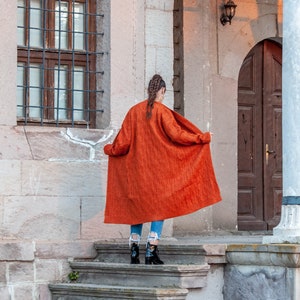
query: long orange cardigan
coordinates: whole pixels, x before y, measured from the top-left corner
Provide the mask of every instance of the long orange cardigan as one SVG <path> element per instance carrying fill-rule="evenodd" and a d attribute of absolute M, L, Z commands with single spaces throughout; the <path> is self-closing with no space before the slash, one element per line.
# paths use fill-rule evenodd
<path fill-rule="evenodd" d="M 108 176 L 105 215 L 105 223 L 126 224 L 138 224 L 158 220 L 162 220 L 191 213 L 221 200 L 220 192 L 215 176 L 212 163 L 209 144 L 210 140 L 210 133 L 203 133 L 195 126 L 185 118 L 160 103 L 155 102 L 151 119 L 146 119 L 146 111 L 147 99 L 131 108 L 124 119 L 121 129 L 112 144 L 107 144 L 104 148 L 105 154 L 109 155 Z"/>

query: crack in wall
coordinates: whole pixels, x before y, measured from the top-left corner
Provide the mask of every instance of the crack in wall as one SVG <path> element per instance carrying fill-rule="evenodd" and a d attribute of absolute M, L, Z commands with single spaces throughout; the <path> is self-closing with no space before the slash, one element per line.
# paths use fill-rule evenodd
<path fill-rule="evenodd" d="M 69 128 L 68 128 L 66 132 L 66 133 L 61 131 L 61 135 L 65 138 L 70 142 L 89 148 L 90 151 L 89 160 L 92 161 L 95 159 L 96 147 L 97 145 L 106 141 L 113 135 L 113 130 L 109 130 L 108 133 L 109 134 L 104 134 L 96 141 L 81 138 L 73 134 Z"/>

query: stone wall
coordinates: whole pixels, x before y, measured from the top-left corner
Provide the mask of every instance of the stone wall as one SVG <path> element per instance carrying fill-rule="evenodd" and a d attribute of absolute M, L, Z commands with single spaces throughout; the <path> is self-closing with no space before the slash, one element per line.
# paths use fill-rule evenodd
<path fill-rule="evenodd" d="M 106 187 L 107 158 L 103 153 L 103 146 L 112 140 L 119 128 L 126 112 L 132 105 L 146 97 L 146 83 L 155 72 L 161 73 L 167 81 L 168 87 L 167 104 L 172 105 L 172 46 L 172 1 L 134 1 L 128 0 L 100 1 L 109 6 L 104 30 L 110 41 L 107 65 L 103 68 L 106 73 L 105 90 L 111 103 L 106 107 L 110 112 L 110 124 L 107 128 L 94 130 L 65 128 L 16 126 L 16 57 L 17 43 L 16 32 L 17 0 L 0 4 L 1 9 L 2 41 L 0 48 L 0 59 L 3 70 L 0 76 L 0 145 L 0 168 L 1 172 L 0 193 L 0 230 L 1 234 L 0 249 L 0 292 L 2 300 L 11 299 L 51 299 L 47 286 L 49 282 L 66 281 L 69 271 L 68 258 L 90 258 L 95 256 L 93 241 L 111 238 L 127 238 L 129 230 L 128 225 L 107 225 L 103 223 Z M 165 236 L 172 236 L 172 220 L 165 225 Z"/>
<path fill-rule="evenodd" d="M 3 299 L 49 299 L 48 282 L 66 280 L 69 271 L 68 258 L 94 257 L 93 241 L 111 238 L 126 238 L 128 234 L 128 225 L 107 225 L 102 222 L 105 199 L 107 160 L 102 151 L 103 145 L 111 141 L 117 132 L 126 113 L 130 107 L 146 97 L 146 88 L 149 80 L 154 73 L 159 73 L 165 78 L 167 85 L 166 105 L 173 108 L 173 0 L 117 0 L 109 1 L 110 11 L 108 26 L 105 30 L 110 40 L 108 60 L 105 71 L 109 73 L 109 79 L 105 82 L 109 100 L 110 124 L 106 128 L 93 130 L 60 128 L 16 126 L 16 16 L 17 0 L 0 2 L 0 19 L 1 29 L 0 61 L 2 69 L 0 77 L 0 164 L 1 175 L 0 188 L 0 230 L 1 234 L 0 249 L 0 293 Z M 255 44 L 264 38 L 281 36 L 281 20 L 276 1 L 239 1 L 236 15 L 232 25 L 223 26 L 218 22 L 220 0 L 184 0 L 184 84 L 186 117 L 204 130 L 211 130 L 214 134 L 212 145 L 213 158 L 223 197 L 223 202 L 191 215 L 167 221 L 163 231 L 166 238 L 175 234 L 197 233 L 201 231 L 223 229 L 235 230 L 237 209 L 237 155 L 237 130 L 236 109 L 238 72 L 244 57 Z"/>
<path fill-rule="evenodd" d="M 0 242 L 0 267 L 3 271 L 0 283 L 0 295 L 8 295 L 4 299 L 48 299 L 49 293 L 47 286 L 48 282 L 67 280 L 68 268 L 68 258 L 77 257 L 86 258 L 95 256 L 93 241 L 103 238 L 109 238 L 109 233 L 103 227 L 103 207 L 105 202 L 106 174 L 107 165 L 102 153 L 103 141 L 113 132 L 102 130 L 91 130 L 56 128 L 25 127 L 17 126 L 13 127 L 0 126 L 1 153 L 0 168 L 2 176 L 0 187 L 0 219 L 1 225 L 0 230 L 2 238 Z"/>

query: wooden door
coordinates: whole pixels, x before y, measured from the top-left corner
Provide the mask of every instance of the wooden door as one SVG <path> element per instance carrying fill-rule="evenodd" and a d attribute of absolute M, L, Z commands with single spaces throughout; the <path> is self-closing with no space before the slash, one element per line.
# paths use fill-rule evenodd
<path fill-rule="evenodd" d="M 254 47 L 246 57 L 240 70 L 238 86 L 238 226 L 239 230 L 267 230 L 271 229 L 278 224 L 280 217 L 282 194 L 282 127 L 281 123 L 282 117 L 282 109 L 281 102 L 282 96 L 281 81 L 282 49 L 277 43 L 269 41 L 263 41 Z"/>

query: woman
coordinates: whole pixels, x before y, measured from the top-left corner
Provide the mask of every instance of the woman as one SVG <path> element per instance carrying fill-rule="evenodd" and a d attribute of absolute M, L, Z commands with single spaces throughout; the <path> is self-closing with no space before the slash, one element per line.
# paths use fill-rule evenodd
<path fill-rule="evenodd" d="M 183 117 L 162 104 L 167 85 L 159 74 L 155 74 L 150 81 L 148 88 L 148 98 L 132 107 L 127 114 L 120 130 L 112 144 L 105 145 L 104 151 L 109 157 L 107 195 L 105 214 L 105 223 L 129 224 L 131 229 L 129 241 L 131 249 L 131 264 L 139 264 L 139 246 L 143 223 L 151 222 L 150 232 L 147 239 L 145 260 L 145 264 L 163 264 L 158 255 L 157 245 L 160 238 L 164 220 L 190 213 L 217 202 L 221 200 L 219 189 L 216 181 L 211 159 L 209 144 L 212 135 L 208 132 L 203 133 L 195 126 Z"/>

